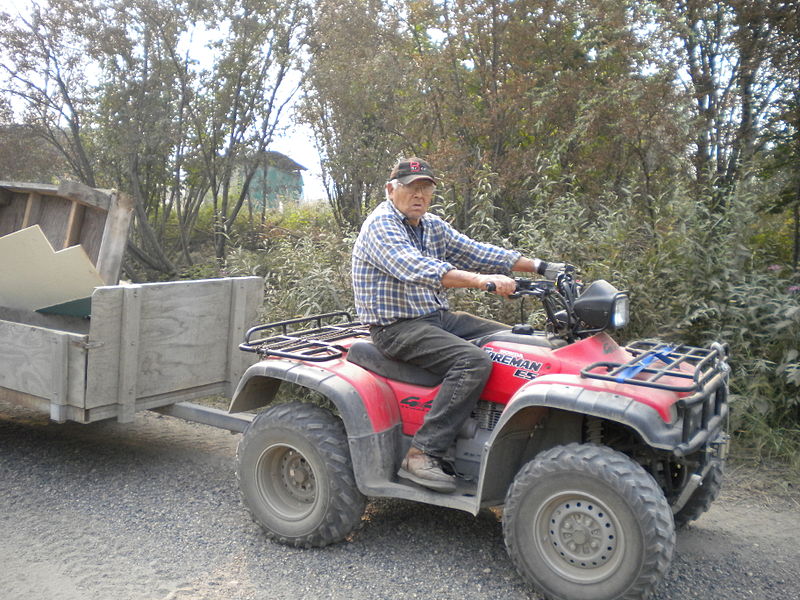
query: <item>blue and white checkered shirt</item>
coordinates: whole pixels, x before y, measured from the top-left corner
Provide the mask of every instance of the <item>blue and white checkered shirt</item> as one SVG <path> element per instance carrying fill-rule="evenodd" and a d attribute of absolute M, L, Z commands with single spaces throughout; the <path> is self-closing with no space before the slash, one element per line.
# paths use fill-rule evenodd
<path fill-rule="evenodd" d="M 387 325 L 401 319 L 415 318 L 449 307 L 441 282 L 442 277 L 449 271 L 456 268 L 481 273 L 510 273 L 513 266 L 520 257 L 520 253 L 473 240 L 457 231 L 442 219 L 429 213 L 423 214 L 418 227 L 413 227 L 391 201 L 386 200 L 374 210 L 363 224 L 352 253 L 352 274 L 357 315 L 362 323 L 372 325 Z"/>

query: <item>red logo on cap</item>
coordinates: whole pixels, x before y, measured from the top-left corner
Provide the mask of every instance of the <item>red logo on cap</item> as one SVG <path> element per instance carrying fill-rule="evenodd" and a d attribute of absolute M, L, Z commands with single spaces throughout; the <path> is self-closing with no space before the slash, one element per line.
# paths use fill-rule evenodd
<path fill-rule="evenodd" d="M 421 165 L 419 162 L 413 161 L 409 163 L 410 170 L 415 172 L 421 170 Z"/>

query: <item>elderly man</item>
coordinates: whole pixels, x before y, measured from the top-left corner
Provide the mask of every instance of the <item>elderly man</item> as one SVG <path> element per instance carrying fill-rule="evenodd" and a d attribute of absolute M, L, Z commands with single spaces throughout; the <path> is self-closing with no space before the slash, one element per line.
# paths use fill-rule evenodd
<path fill-rule="evenodd" d="M 386 199 L 366 219 L 353 248 L 352 270 L 356 309 L 359 319 L 369 326 L 373 342 L 386 356 L 422 367 L 443 377 L 441 386 L 398 471 L 399 476 L 436 491 L 447 493 L 456 490 L 455 477 L 443 471 L 441 461 L 474 407 L 490 374 L 492 364 L 487 354 L 468 340 L 508 328 L 502 324 L 466 313 L 450 311 L 444 290 L 450 288 L 493 289 L 496 294 L 507 296 L 515 291 L 515 281 L 508 275 L 513 271 L 535 272 L 548 276 L 563 265 L 525 257 L 518 252 L 475 241 L 457 231 L 442 219 L 427 212 L 435 191 L 436 178 L 429 164 L 413 156 L 396 162 L 385 187 Z"/>

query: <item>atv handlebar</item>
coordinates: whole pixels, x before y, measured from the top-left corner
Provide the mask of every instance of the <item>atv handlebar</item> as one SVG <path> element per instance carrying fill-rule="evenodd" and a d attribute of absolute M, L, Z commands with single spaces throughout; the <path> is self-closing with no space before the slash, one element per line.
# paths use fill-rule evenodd
<path fill-rule="evenodd" d="M 515 291 L 507 297 L 513 299 L 525 297 L 533 297 L 540 301 L 546 315 L 547 327 L 557 336 L 571 342 L 579 338 L 607 329 L 616 329 L 624 326 L 628 320 L 628 308 L 627 293 L 619 291 L 606 281 L 598 280 L 586 286 L 576 277 L 576 267 L 567 263 L 552 279 L 515 278 Z M 496 285 L 490 282 L 484 288 L 489 292 L 496 291 Z"/>
<path fill-rule="evenodd" d="M 555 289 L 555 282 L 547 280 L 535 280 L 527 278 L 514 278 L 516 285 L 515 291 L 507 297 L 514 299 L 524 296 L 530 296 L 541 297 L 548 292 Z M 486 292 L 496 292 L 496 283 L 490 282 L 485 285 Z"/>
<path fill-rule="evenodd" d="M 576 268 L 570 264 L 565 264 L 563 269 L 557 274 L 555 280 L 544 279 L 514 278 L 516 285 L 516 291 L 507 297 L 512 298 L 518 298 L 522 296 L 528 296 L 541 297 L 556 288 L 560 290 L 565 286 L 570 287 L 578 283 L 574 278 Z M 485 285 L 485 290 L 490 293 L 496 291 L 496 283 L 490 282 Z"/>

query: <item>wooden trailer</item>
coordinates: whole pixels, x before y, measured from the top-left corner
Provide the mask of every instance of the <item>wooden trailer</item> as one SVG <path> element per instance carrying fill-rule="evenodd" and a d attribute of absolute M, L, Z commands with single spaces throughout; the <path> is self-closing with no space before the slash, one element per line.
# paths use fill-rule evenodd
<path fill-rule="evenodd" d="M 263 298 L 263 280 L 259 277 L 227 278 L 119 286 L 118 281 L 132 210 L 129 198 L 112 190 L 99 190 L 73 183 L 54 185 L 0 182 L 0 235 L 44 235 L 56 256 L 65 251 L 82 255 L 52 276 L 47 265 L 26 270 L 32 254 L 16 244 L 16 237 L 0 249 L 0 364 L 0 399 L 48 412 L 53 420 L 85 423 L 112 418 L 125 422 L 133 420 L 136 411 L 149 409 L 241 432 L 250 418 L 192 404 L 188 400 L 215 395 L 231 395 L 242 373 L 256 358 L 237 349 L 248 327 L 254 323 Z M 54 306 L 44 306 L 79 277 L 62 273 L 67 268 L 101 279 L 86 297 Z M 42 290 L 56 293 L 40 299 Z M 63 275 L 65 283 L 59 288 L 58 281 Z"/>

